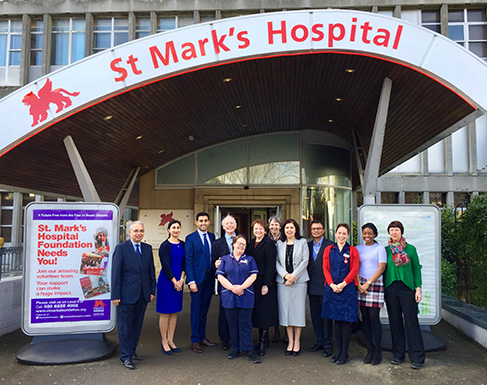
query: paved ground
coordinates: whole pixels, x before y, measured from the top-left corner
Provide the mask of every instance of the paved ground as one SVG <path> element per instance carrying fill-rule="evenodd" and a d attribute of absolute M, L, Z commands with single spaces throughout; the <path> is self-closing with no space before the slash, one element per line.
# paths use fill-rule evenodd
<path fill-rule="evenodd" d="M 285 343 L 272 344 L 261 364 L 255 365 L 242 358 L 231 361 L 226 358 L 227 353 L 218 348 L 205 348 L 203 354 L 197 355 L 190 350 L 189 329 L 189 294 L 185 293 L 184 309 L 179 318 L 176 342 L 184 351 L 172 357 L 163 355 L 160 349 L 160 340 L 154 303 L 149 306 L 138 353 L 146 357 L 144 361 L 136 364 L 138 369 L 131 371 L 124 369 L 118 358 L 118 350 L 110 359 L 89 363 L 53 366 L 34 366 L 19 364 L 16 359 L 16 352 L 32 339 L 19 330 L 0 338 L 0 385 L 27 384 L 31 385 L 66 384 L 98 385 L 107 384 L 125 385 L 178 384 L 182 385 L 231 384 L 262 384 L 266 385 L 305 384 L 368 384 L 372 385 L 389 384 L 487 384 L 487 350 L 471 340 L 444 321 L 433 327 L 434 332 L 449 342 L 447 350 L 427 353 L 425 367 L 419 371 L 412 370 L 406 362 L 396 368 L 388 362 L 392 353 L 384 352 L 384 361 L 378 366 L 364 365 L 362 361 L 366 350 L 359 342 L 356 335 L 352 336 L 350 353 L 351 361 L 343 366 L 337 366 L 317 353 L 302 352 L 299 357 L 288 357 L 284 355 Z M 209 318 L 208 338 L 217 341 L 216 323 L 218 299 L 214 297 Z M 308 319 L 308 326 L 303 330 L 302 346 L 307 347 L 314 343 L 312 328 Z M 117 342 L 116 331 L 106 335 L 112 341 Z"/>

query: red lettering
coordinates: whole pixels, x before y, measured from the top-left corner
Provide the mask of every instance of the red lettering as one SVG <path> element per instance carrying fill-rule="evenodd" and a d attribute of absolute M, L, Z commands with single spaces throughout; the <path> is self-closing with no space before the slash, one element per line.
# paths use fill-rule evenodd
<path fill-rule="evenodd" d="M 367 37 L 368 32 L 373 29 L 370 27 L 369 22 L 365 22 L 362 26 L 359 27 L 363 30 L 362 40 L 364 43 L 369 44 L 370 42 L 370 41 Z"/>
<path fill-rule="evenodd" d="M 123 60 L 120 58 L 116 58 L 110 63 L 110 67 L 112 70 L 112 71 L 120 73 L 120 76 L 115 78 L 116 83 L 117 82 L 125 80 L 127 77 L 128 73 L 126 69 L 122 67 L 118 67 L 117 64 L 121 62 Z"/>
<path fill-rule="evenodd" d="M 386 29 L 379 28 L 378 31 L 378 33 L 383 33 L 383 35 L 376 35 L 373 40 L 374 44 L 378 46 L 383 46 L 387 47 L 389 42 L 390 36 L 390 32 Z"/>
<path fill-rule="evenodd" d="M 309 32 L 306 26 L 302 25 L 297 25 L 293 27 L 291 31 L 291 35 L 292 39 L 298 42 L 302 42 L 306 40 L 308 38 L 309 34 Z M 302 31 L 302 35 L 300 39 L 298 36 L 298 30 L 300 30 Z"/>
<path fill-rule="evenodd" d="M 276 34 L 280 34 L 282 38 L 282 43 L 286 43 L 287 42 L 286 31 L 286 21 L 284 20 L 282 21 L 281 22 L 281 28 L 279 31 L 278 29 L 274 30 L 272 24 L 272 22 L 268 22 L 268 40 L 269 44 L 274 44 L 274 35 Z"/>
<path fill-rule="evenodd" d="M 333 43 L 334 41 L 338 41 L 343 39 L 345 35 L 345 28 L 343 24 L 338 23 L 336 24 L 329 24 L 329 28 L 328 45 L 329 47 L 333 47 Z M 339 30 L 339 34 L 337 35 L 336 36 L 334 32 L 337 27 Z"/>
<path fill-rule="evenodd" d="M 396 35 L 394 41 L 392 49 L 397 49 L 399 44 L 399 43 L 403 28 L 403 26 L 399 25 L 397 29 Z"/>
<path fill-rule="evenodd" d="M 223 51 L 227 51 L 231 50 L 224 44 L 224 41 L 226 37 L 226 35 L 222 35 L 220 39 L 218 39 L 217 32 L 214 30 L 211 31 L 212 35 L 212 38 L 215 51 L 215 53 L 219 54 L 220 52 L 220 47 Z"/>
<path fill-rule="evenodd" d="M 201 56 L 205 56 L 206 54 L 205 47 L 205 43 L 206 45 L 209 41 L 208 38 L 206 38 L 198 41 L 200 50 Z"/>
<path fill-rule="evenodd" d="M 356 25 L 354 24 L 352 24 L 351 29 L 350 41 L 353 42 L 355 41 L 356 27 Z M 352 18 L 352 22 L 354 23 L 357 22 L 357 18 Z"/>
<path fill-rule="evenodd" d="M 243 49 L 249 47 L 250 45 L 250 41 L 245 35 L 249 34 L 248 33 L 247 31 L 242 31 L 237 34 L 237 40 L 243 43 L 238 46 L 239 49 Z"/>
<path fill-rule="evenodd" d="M 320 30 L 325 26 L 322 24 L 316 24 L 312 26 L 312 33 L 315 35 L 312 37 L 312 41 L 320 41 L 324 39 L 324 33 Z"/>
<path fill-rule="evenodd" d="M 181 55 L 184 60 L 188 60 L 193 58 L 197 58 L 197 55 L 195 47 L 193 43 L 187 42 L 189 43 L 185 43 L 182 45 L 183 51 L 181 54 Z"/>
<path fill-rule="evenodd" d="M 163 56 L 159 49 L 155 46 L 150 47 L 149 49 L 154 67 L 155 69 L 159 68 L 159 64 L 157 60 L 158 58 L 164 66 L 168 65 L 171 55 L 175 64 L 179 61 L 176 53 L 173 41 L 170 41 L 165 43 L 165 56 Z"/>
<path fill-rule="evenodd" d="M 135 59 L 133 55 L 130 55 L 129 57 L 129 61 L 128 59 L 127 64 L 130 64 L 132 70 L 135 75 L 139 75 L 142 74 L 142 71 L 138 70 L 136 63 L 138 60 L 136 57 Z"/>

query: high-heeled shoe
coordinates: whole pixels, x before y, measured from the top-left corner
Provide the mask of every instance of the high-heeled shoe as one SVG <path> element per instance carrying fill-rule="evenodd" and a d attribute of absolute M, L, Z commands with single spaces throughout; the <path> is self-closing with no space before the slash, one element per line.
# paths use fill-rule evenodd
<path fill-rule="evenodd" d="M 300 348 L 298 351 L 294 351 L 293 349 L 292 354 L 294 356 L 298 356 L 300 353 Z"/>
<path fill-rule="evenodd" d="M 286 356 L 292 356 L 293 355 L 293 351 L 291 350 L 286 350 Z"/>
<path fill-rule="evenodd" d="M 167 351 L 165 350 L 163 345 L 161 343 L 161 346 L 162 352 L 166 355 L 172 356 L 173 354 L 173 352 L 171 348 L 168 350 Z"/>
<path fill-rule="evenodd" d="M 180 353 L 181 351 L 182 350 L 178 347 L 176 347 L 174 348 L 170 347 L 171 351 L 174 353 Z"/>

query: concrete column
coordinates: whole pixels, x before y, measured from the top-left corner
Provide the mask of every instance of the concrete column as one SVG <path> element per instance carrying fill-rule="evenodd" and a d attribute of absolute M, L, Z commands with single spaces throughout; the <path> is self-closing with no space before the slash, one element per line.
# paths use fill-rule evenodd
<path fill-rule="evenodd" d="M 448 4 L 444 3 L 443 3 L 440 8 L 440 31 L 442 35 L 447 37 L 449 36 L 448 29 Z"/>
<path fill-rule="evenodd" d="M 131 12 L 128 13 L 128 40 L 130 41 L 135 40 L 136 36 L 136 17 L 135 13 L 131 11 Z"/>
<path fill-rule="evenodd" d="M 396 5 L 394 8 L 393 13 L 393 17 L 398 18 L 400 19 L 401 17 L 402 10 L 401 5 Z"/>
<path fill-rule="evenodd" d="M 453 167 L 452 146 L 452 137 L 451 135 L 444 139 L 444 146 L 445 170 L 445 174 L 449 176 L 453 176 Z"/>
<path fill-rule="evenodd" d="M 430 202 L 430 195 L 429 191 L 424 191 L 423 194 L 423 204 L 429 204 Z"/>
<path fill-rule="evenodd" d="M 89 13 L 86 13 L 86 23 L 85 44 L 85 57 L 89 56 L 94 53 L 93 52 L 93 32 L 94 18 L 93 14 Z"/>
<path fill-rule="evenodd" d="M 379 191 L 378 190 L 375 194 L 376 205 L 377 204 L 381 204 L 381 192 Z"/>
<path fill-rule="evenodd" d="M 377 190 L 377 185 L 384 138 L 391 92 L 392 88 L 392 80 L 386 77 L 383 82 L 381 93 L 378 105 L 374 127 L 368 153 L 364 176 L 364 184 L 365 188 L 363 192 L 364 196 L 364 203 L 371 204 L 375 201 L 375 194 Z"/>
<path fill-rule="evenodd" d="M 20 71 L 19 79 L 21 86 L 28 84 L 29 68 L 30 63 L 31 35 L 31 16 L 24 14 L 22 18 L 22 25 L 21 48 Z"/>
<path fill-rule="evenodd" d="M 154 11 L 153 10 L 150 14 L 150 33 L 152 34 L 156 34 L 157 32 L 158 20 L 157 13 Z"/>
<path fill-rule="evenodd" d="M 446 197 L 446 204 L 449 206 L 453 206 L 454 204 L 454 192 L 450 191 L 448 191 Z"/>
<path fill-rule="evenodd" d="M 405 192 L 403 191 L 399 191 L 398 194 L 398 204 L 404 204 L 405 202 Z"/>
<path fill-rule="evenodd" d="M 36 193 L 35 197 L 35 201 L 38 202 L 43 202 L 44 200 L 44 196 L 42 195 L 37 195 Z"/>
<path fill-rule="evenodd" d="M 42 57 L 41 74 L 44 75 L 50 73 L 51 57 L 51 40 L 52 20 L 50 14 L 43 14 L 43 32 L 42 53 Z"/>
<path fill-rule="evenodd" d="M 23 197 L 22 193 L 18 192 L 13 192 L 13 202 L 12 223 L 11 246 L 14 247 L 18 247 L 21 245 L 22 235 L 21 237 L 22 231 L 22 205 Z"/>
<path fill-rule="evenodd" d="M 429 164 L 428 153 L 427 151 L 423 151 L 420 155 L 421 168 L 421 172 L 423 176 L 428 176 L 429 174 Z"/>
<path fill-rule="evenodd" d="M 477 152 L 476 125 L 476 121 L 475 121 L 468 124 L 467 127 L 468 144 L 469 148 L 468 150 L 469 154 L 469 171 L 470 175 L 476 176 L 478 174 L 477 169 Z"/>
<path fill-rule="evenodd" d="M 201 23 L 201 16 L 199 11 L 195 10 L 194 12 L 193 10 L 193 16 L 194 24 L 197 24 Z"/>

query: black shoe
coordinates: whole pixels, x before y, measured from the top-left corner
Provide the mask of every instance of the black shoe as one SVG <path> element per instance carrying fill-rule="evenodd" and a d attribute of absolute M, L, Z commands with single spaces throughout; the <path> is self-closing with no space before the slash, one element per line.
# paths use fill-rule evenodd
<path fill-rule="evenodd" d="M 135 365 L 133 364 L 132 359 L 128 359 L 124 361 L 123 362 L 123 366 L 128 369 L 131 370 L 135 369 Z"/>
<path fill-rule="evenodd" d="M 221 349 L 225 351 L 229 349 L 229 342 L 227 341 L 222 341 L 221 346 L 220 344 Z"/>
<path fill-rule="evenodd" d="M 380 352 L 376 354 L 375 353 L 372 359 L 372 365 L 379 365 L 381 363 L 382 359 L 382 352 Z"/>
<path fill-rule="evenodd" d="M 414 361 L 411 365 L 411 368 L 417 370 L 421 369 L 423 366 L 423 364 L 421 363 L 416 363 Z"/>
<path fill-rule="evenodd" d="M 245 357 L 245 359 L 246 359 L 256 364 L 261 362 L 261 361 L 254 351 L 248 351 Z"/>
<path fill-rule="evenodd" d="M 292 356 L 293 355 L 293 351 L 291 350 L 286 350 L 286 356 Z"/>
<path fill-rule="evenodd" d="M 161 346 L 162 352 L 166 355 L 172 356 L 173 354 L 173 352 L 171 348 L 168 348 L 170 349 L 166 351 L 164 348 L 164 347 L 161 343 Z"/>
<path fill-rule="evenodd" d="M 373 355 L 373 351 L 368 351 L 366 356 L 365 357 L 363 361 L 364 364 L 370 364 L 372 361 Z"/>
<path fill-rule="evenodd" d="M 134 353 L 132 357 L 132 360 L 135 361 L 142 361 L 144 359 L 143 356 L 140 356 L 136 353 Z"/>
<path fill-rule="evenodd" d="M 334 363 L 336 363 L 337 362 L 339 357 L 337 353 L 336 355 L 335 355 L 331 358 L 331 362 Z"/>
<path fill-rule="evenodd" d="M 396 365 L 400 365 L 403 361 L 402 359 L 396 358 L 392 358 L 390 362 L 391 364 Z"/>
<path fill-rule="evenodd" d="M 226 357 L 231 360 L 235 359 L 239 357 L 239 352 L 233 351 Z"/>
<path fill-rule="evenodd" d="M 343 359 L 341 358 L 336 361 L 336 364 L 339 365 L 343 365 L 347 362 L 348 358 L 348 356 L 347 356 Z"/>
<path fill-rule="evenodd" d="M 181 348 L 177 347 L 174 348 L 170 347 L 171 351 L 174 353 L 179 353 L 181 352 Z"/>
<path fill-rule="evenodd" d="M 332 351 L 330 350 L 324 350 L 322 354 L 323 357 L 330 357 L 332 355 Z"/>
<path fill-rule="evenodd" d="M 315 352 L 323 349 L 323 346 L 316 343 L 314 346 L 308 348 L 307 351 L 310 352 Z"/>
<path fill-rule="evenodd" d="M 300 352 L 300 350 L 296 351 L 293 351 L 292 354 L 294 356 L 298 356 Z"/>

